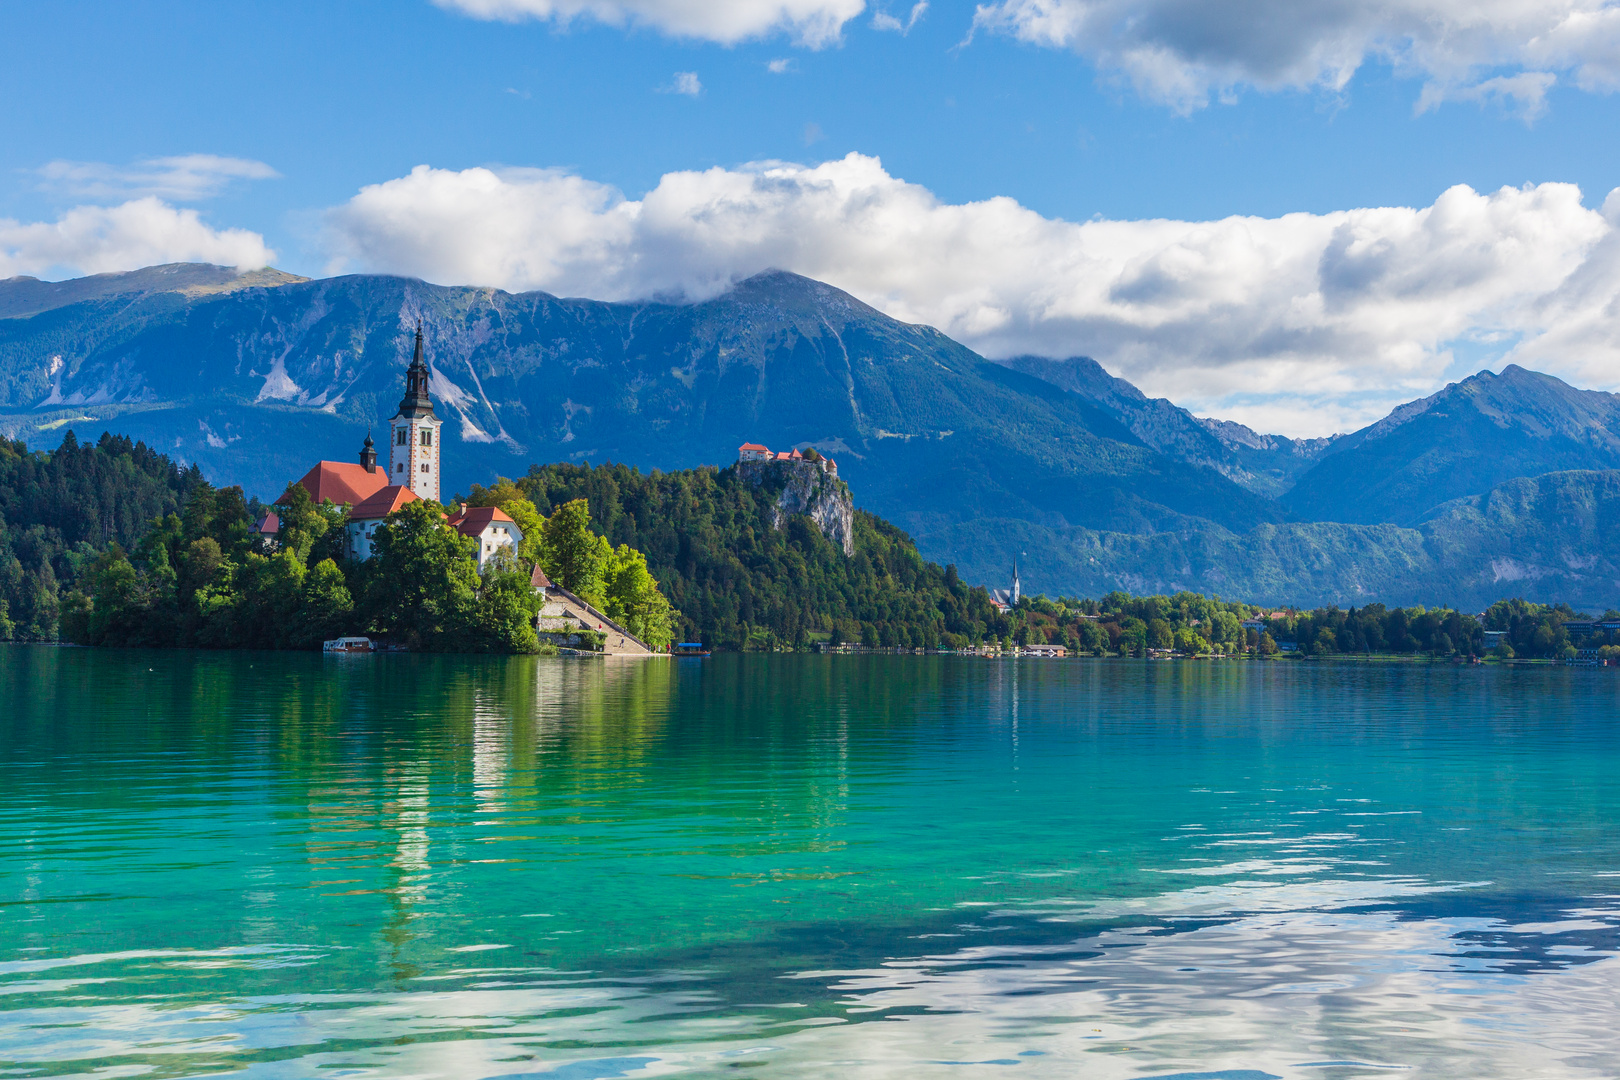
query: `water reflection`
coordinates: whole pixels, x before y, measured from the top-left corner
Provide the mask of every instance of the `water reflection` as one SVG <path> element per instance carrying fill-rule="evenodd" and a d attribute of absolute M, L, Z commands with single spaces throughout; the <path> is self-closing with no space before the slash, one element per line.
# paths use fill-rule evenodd
<path fill-rule="evenodd" d="M 976 1074 L 1059 1076 L 1348 1076 L 1397 1069 L 1424 1076 L 1599 1076 L 1620 1048 L 1604 1017 L 1615 1001 L 1617 748 L 1610 673 L 1268 665 L 1012 663 L 907 658 L 733 657 L 698 663 L 411 657 L 333 658 L 0 649 L 0 791 L 0 1067 L 30 1075 L 306 1074 L 334 1067 L 376 1076 L 711 1075 L 747 1066 L 773 1076 Z"/>

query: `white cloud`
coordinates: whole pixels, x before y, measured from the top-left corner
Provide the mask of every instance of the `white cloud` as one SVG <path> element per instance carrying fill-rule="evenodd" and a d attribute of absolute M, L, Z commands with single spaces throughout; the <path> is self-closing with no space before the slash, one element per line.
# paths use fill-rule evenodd
<path fill-rule="evenodd" d="M 38 170 L 47 188 L 64 192 L 75 197 L 98 199 L 134 198 L 149 196 L 176 201 L 195 201 L 219 195 L 231 181 L 278 178 L 279 173 L 261 161 L 204 154 L 189 154 L 179 156 L 145 159 L 131 165 L 119 166 L 95 162 L 53 161 Z"/>
<path fill-rule="evenodd" d="M 441 6 L 480 19 L 515 21 L 530 19 L 565 24 L 580 17 L 615 26 L 634 25 L 648 26 L 667 34 L 728 44 L 785 33 L 797 43 L 812 48 L 823 48 L 840 40 L 843 25 L 865 10 L 865 0 L 435 0 Z"/>
<path fill-rule="evenodd" d="M 675 94 L 695 97 L 701 95 L 703 87 L 696 72 L 675 72 L 671 84 L 659 88 L 658 92 Z"/>
<path fill-rule="evenodd" d="M 789 58 L 777 58 L 769 61 L 766 65 L 769 72 L 773 74 L 784 74 L 796 70 L 793 60 Z"/>
<path fill-rule="evenodd" d="M 152 196 L 109 207 L 81 206 L 68 211 L 54 222 L 21 222 L 0 218 L 0 278 L 18 275 L 48 276 L 113 272 L 172 262 L 199 261 L 250 269 L 267 265 L 276 257 L 259 234 L 239 229 L 216 230 L 205 224 L 195 210 L 174 208 Z"/>
<path fill-rule="evenodd" d="M 903 36 L 909 33 L 929 8 L 928 0 L 918 0 L 913 6 L 907 19 L 903 22 L 895 16 L 885 11 L 875 12 L 872 22 L 873 28 L 882 31 L 900 32 Z"/>
<path fill-rule="evenodd" d="M 1347 0 L 996 0 L 977 7 L 973 27 L 1007 33 L 1024 42 L 1077 51 L 1104 71 L 1127 78 L 1144 95 L 1185 112 L 1205 106 L 1213 96 L 1228 99 L 1243 87 L 1342 90 L 1362 64 L 1373 59 L 1427 80 L 1423 100 L 1430 106 L 1446 98 L 1477 99 L 1481 77 L 1513 79 L 1518 73 L 1536 77 L 1534 83 L 1496 84 L 1496 92 L 1523 103 L 1528 91 L 1536 109 L 1558 73 L 1585 89 L 1609 91 L 1620 85 L 1620 4 L 1613 0 L 1383 0 L 1377 4 Z"/>
<path fill-rule="evenodd" d="M 352 268 L 418 275 L 431 280 L 613 299 L 678 293 L 712 297 L 743 277 L 775 266 L 828 282 L 903 320 L 930 324 L 990 356 L 1087 354 L 1142 387 L 1210 415 L 1253 419 L 1284 434 L 1321 434 L 1374 419 L 1393 404 L 1434 390 L 1454 365 L 1453 341 L 1501 339 L 1500 359 L 1523 362 L 1591 386 L 1620 387 L 1620 193 L 1600 212 L 1585 208 L 1574 185 L 1546 184 L 1485 194 L 1455 186 L 1425 208 L 1390 207 L 1199 222 L 1163 220 L 1071 222 L 1046 218 L 1006 197 L 955 205 L 887 173 L 877 159 L 854 154 L 813 167 L 779 163 L 668 174 L 641 200 L 628 200 L 610 187 L 557 171 L 417 168 L 406 177 L 367 187 L 327 217 L 335 269 Z"/>

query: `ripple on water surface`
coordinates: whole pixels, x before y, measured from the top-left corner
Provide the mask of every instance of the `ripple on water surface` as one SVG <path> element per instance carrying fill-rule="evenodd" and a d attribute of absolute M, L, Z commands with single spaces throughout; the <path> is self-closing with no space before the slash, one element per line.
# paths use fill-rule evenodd
<path fill-rule="evenodd" d="M 17 704 L 1 725 L 0 1063 L 5 1075 L 181 1076 L 215 1074 L 582 1078 L 659 1075 L 1334 1078 L 1392 1072 L 1428 1077 L 1607 1077 L 1620 1056 L 1616 1009 L 1617 761 L 1613 672 L 1265 664 L 1016 663 L 926 658 L 756 657 L 617 665 L 572 661 L 126 653 L 0 648 L 0 682 Z"/>

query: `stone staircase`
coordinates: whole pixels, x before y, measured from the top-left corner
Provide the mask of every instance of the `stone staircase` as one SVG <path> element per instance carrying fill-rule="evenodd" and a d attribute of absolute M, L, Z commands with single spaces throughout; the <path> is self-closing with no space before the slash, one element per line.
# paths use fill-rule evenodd
<path fill-rule="evenodd" d="M 566 635 L 581 629 L 602 633 L 606 636 L 601 653 L 610 656 L 644 656 L 666 655 L 657 651 L 578 596 L 554 584 L 542 587 L 543 603 L 536 624 L 537 631 L 542 634 Z"/>

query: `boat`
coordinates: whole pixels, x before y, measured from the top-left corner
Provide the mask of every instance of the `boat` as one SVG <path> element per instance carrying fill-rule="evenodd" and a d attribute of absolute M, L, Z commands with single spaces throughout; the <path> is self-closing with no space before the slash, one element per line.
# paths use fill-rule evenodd
<path fill-rule="evenodd" d="M 689 642 L 685 643 L 678 643 L 672 646 L 671 653 L 675 656 L 683 656 L 706 657 L 711 655 L 711 651 L 699 642 Z"/>
<path fill-rule="evenodd" d="M 346 654 L 359 653 L 371 653 L 377 651 L 377 647 L 368 637 L 360 636 L 351 636 L 323 641 L 323 652 L 328 653 Z"/>

